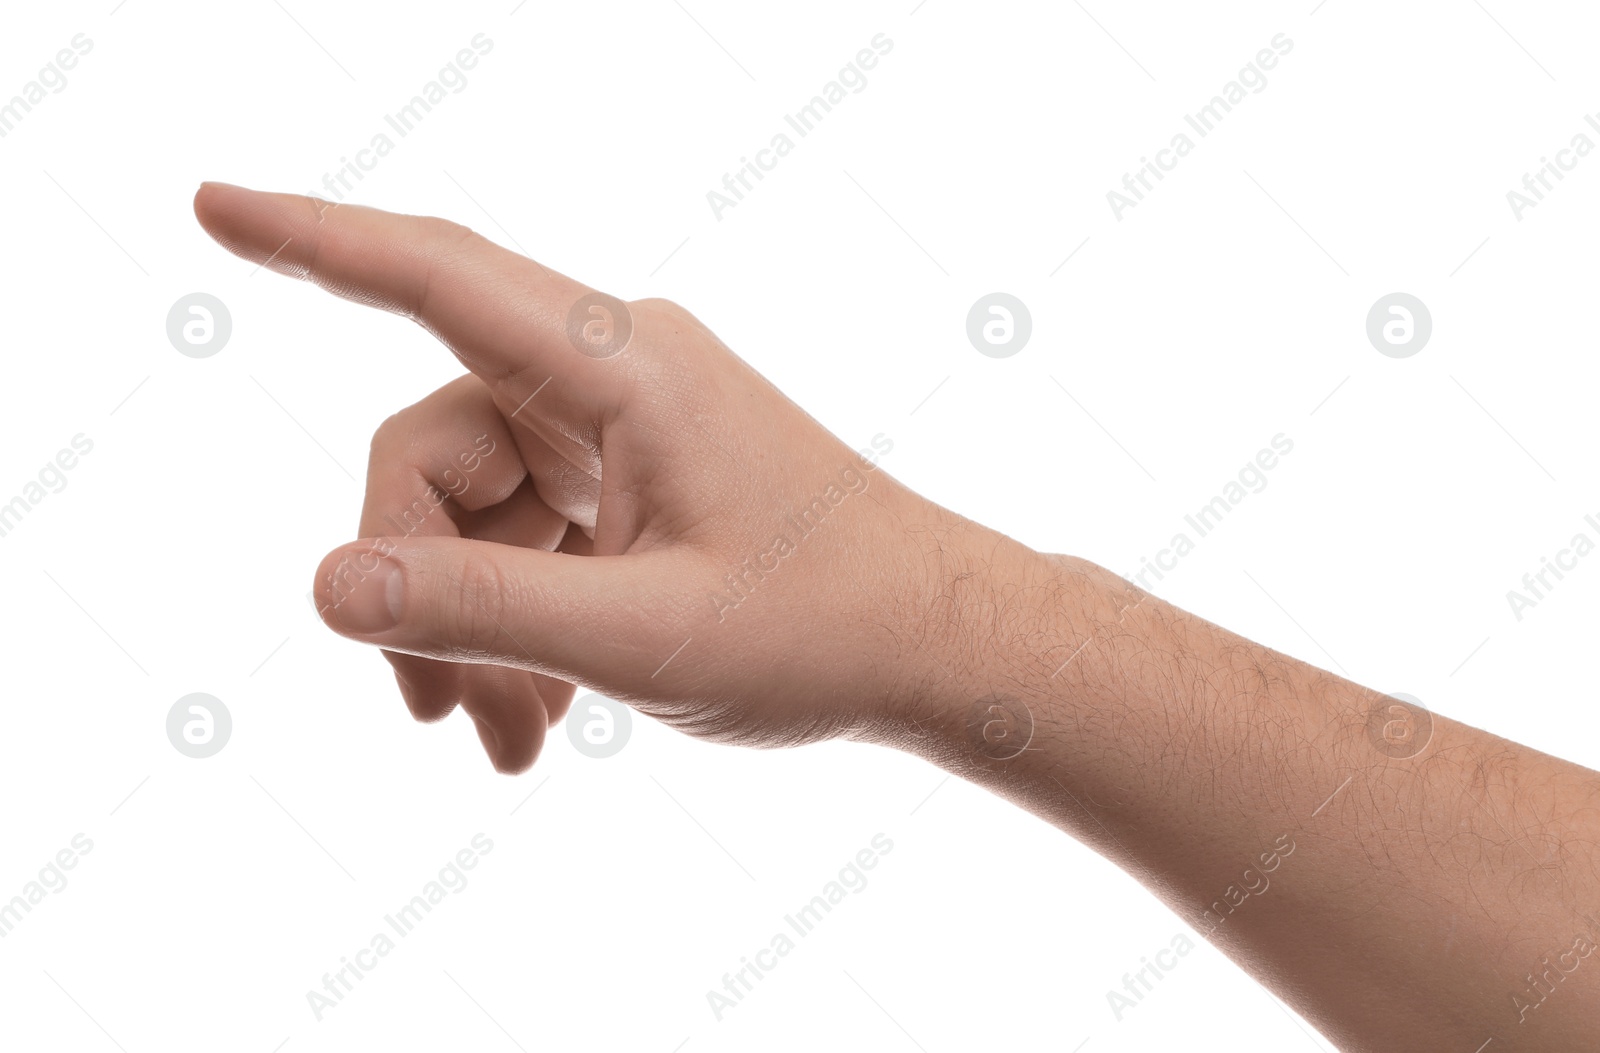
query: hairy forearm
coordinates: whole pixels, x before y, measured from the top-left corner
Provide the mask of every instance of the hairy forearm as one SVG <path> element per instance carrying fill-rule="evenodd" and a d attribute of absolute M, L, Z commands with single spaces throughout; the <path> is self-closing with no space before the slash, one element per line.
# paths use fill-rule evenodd
<path fill-rule="evenodd" d="M 1589 770 L 1405 704 L 1230 633 L 1083 561 L 1038 555 L 987 537 L 964 571 L 942 575 L 943 588 L 922 613 L 933 673 L 921 684 L 895 742 L 1028 808 L 1119 864 L 1346 1050 L 1476 1050 L 1492 1036 L 1500 1049 L 1567 1051 L 1600 1044 L 1600 776 Z"/>

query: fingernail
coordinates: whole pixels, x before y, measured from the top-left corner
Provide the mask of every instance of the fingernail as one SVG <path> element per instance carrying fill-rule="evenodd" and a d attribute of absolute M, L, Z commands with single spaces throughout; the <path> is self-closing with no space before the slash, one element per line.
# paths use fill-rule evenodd
<path fill-rule="evenodd" d="M 346 630 L 362 634 L 376 634 L 394 628 L 400 621 L 404 581 L 402 569 L 398 563 L 387 557 L 379 557 L 375 568 L 361 577 L 332 607 L 335 619 Z"/>

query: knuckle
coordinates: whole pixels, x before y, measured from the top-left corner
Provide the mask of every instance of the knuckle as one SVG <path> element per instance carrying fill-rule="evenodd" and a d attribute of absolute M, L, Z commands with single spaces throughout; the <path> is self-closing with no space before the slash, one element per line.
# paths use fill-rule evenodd
<path fill-rule="evenodd" d="M 459 566 L 455 582 L 448 584 L 451 600 L 440 607 L 450 621 L 445 630 L 458 647 L 475 655 L 493 655 L 514 647 L 507 635 L 508 618 L 513 605 L 505 576 L 496 564 L 482 557 L 470 556 Z"/>
<path fill-rule="evenodd" d="M 392 453 L 400 446 L 404 444 L 407 426 L 403 416 L 404 410 L 390 415 L 381 422 L 373 432 L 369 445 L 369 461 L 375 463 Z"/>
<path fill-rule="evenodd" d="M 634 356 L 640 368 L 651 372 L 659 383 L 671 383 L 682 389 L 693 385 L 689 378 L 703 366 L 712 350 L 720 343 L 707 327 L 690 311 L 675 301 L 663 298 L 646 298 L 629 303 L 640 354 Z"/>
<path fill-rule="evenodd" d="M 426 265 L 420 284 L 406 312 L 413 321 L 420 321 L 429 315 L 430 297 L 443 276 L 471 242 L 482 239 L 473 229 L 454 221 L 430 216 L 417 218 L 417 229 L 425 246 Z"/>
<path fill-rule="evenodd" d="M 420 228 L 429 242 L 442 249 L 453 249 L 477 235 L 469 226 L 441 217 L 427 216 L 419 218 Z"/>
<path fill-rule="evenodd" d="M 629 302 L 630 308 L 637 314 L 675 319 L 681 322 L 690 322 L 698 325 L 698 321 L 686 308 L 674 301 L 666 298 L 652 297 Z"/>

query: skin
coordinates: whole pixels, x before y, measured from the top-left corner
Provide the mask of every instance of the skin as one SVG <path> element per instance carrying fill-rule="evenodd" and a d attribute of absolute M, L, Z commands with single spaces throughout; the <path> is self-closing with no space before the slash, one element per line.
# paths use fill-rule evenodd
<path fill-rule="evenodd" d="M 205 183 L 194 201 L 200 223 L 221 245 L 249 261 L 419 321 L 458 357 L 469 373 L 387 420 L 374 437 L 359 539 L 330 553 L 315 572 L 315 597 L 331 629 L 383 651 L 416 718 L 437 721 L 458 705 L 471 715 L 498 770 L 525 771 L 581 685 L 700 738 L 754 747 L 790 746 L 841 737 L 909 750 L 1030 810 L 1114 861 L 1346 1051 L 1600 1049 L 1600 774 L 1382 695 L 1226 631 L 1082 559 L 1039 553 L 914 494 L 833 436 L 744 363 L 688 312 L 667 300 L 608 301 L 611 323 L 632 322 L 627 345 L 603 358 L 566 324 L 575 303 L 595 291 L 447 221 Z M 805 530 L 790 517 L 816 507 Z"/>

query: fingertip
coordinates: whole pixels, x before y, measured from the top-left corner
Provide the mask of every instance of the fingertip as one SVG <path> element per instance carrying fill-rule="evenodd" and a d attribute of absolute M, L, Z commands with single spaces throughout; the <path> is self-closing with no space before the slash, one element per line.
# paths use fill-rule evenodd
<path fill-rule="evenodd" d="M 291 241 L 303 240 L 308 225 L 320 222 L 328 204 L 320 199 L 300 195 L 260 191 L 223 182 L 208 181 L 201 184 L 194 197 L 194 209 L 197 220 L 210 237 L 229 252 L 246 260 L 295 277 L 304 277 L 304 267 L 296 261 L 297 253 L 284 251 Z"/>
<path fill-rule="evenodd" d="M 200 184 L 196 195 L 197 199 L 203 195 L 222 193 L 229 191 L 243 191 L 249 193 L 255 192 L 239 185 L 217 180 L 204 180 Z"/>
<path fill-rule="evenodd" d="M 211 222 L 215 220 L 219 210 L 225 203 L 230 193 L 246 190 L 233 184 L 216 181 L 202 181 L 194 196 L 193 203 L 194 214 L 203 227 L 209 228 Z"/>
<path fill-rule="evenodd" d="M 390 538 L 373 538 L 342 546 L 327 554 L 320 563 L 313 584 L 313 595 L 319 615 L 327 627 L 343 636 L 374 643 L 390 635 L 403 619 L 405 576 L 402 567 L 393 557 L 396 547 Z"/>
<path fill-rule="evenodd" d="M 542 733 L 531 738 L 512 734 L 506 743 L 490 721 L 481 718 L 469 712 L 475 724 L 478 736 L 494 770 L 499 774 L 511 776 L 519 775 L 531 768 L 541 750 L 543 742 Z"/>
<path fill-rule="evenodd" d="M 193 198 L 193 209 L 197 222 L 210 237 L 229 252 L 242 257 L 249 257 L 248 239 L 244 237 L 241 229 L 243 206 L 249 197 L 255 196 L 257 192 L 229 183 L 207 181 L 201 183 Z"/>
<path fill-rule="evenodd" d="M 521 691 L 511 688 L 510 683 L 532 686 L 527 673 L 506 670 L 504 679 L 489 667 L 483 667 L 484 676 L 477 678 L 480 682 L 470 685 L 462 706 L 478 724 L 480 738 L 495 770 L 500 774 L 517 775 L 530 769 L 542 751 L 548 726 L 545 708 L 534 690 Z M 500 683 L 485 683 L 484 680 L 500 680 Z"/>
<path fill-rule="evenodd" d="M 533 744 L 531 750 L 526 749 L 513 752 L 502 751 L 499 756 L 491 757 L 495 770 L 500 774 L 511 776 L 523 774 L 533 767 L 542 748 L 543 742 L 542 737 Z"/>
<path fill-rule="evenodd" d="M 335 587 L 335 575 L 340 564 L 348 555 L 348 548 L 342 547 L 328 552 L 319 563 L 314 575 L 312 586 L 312 595 L 318 616 L 329 629 L 339 632 L 340 628 L 335 620 L 335 611 L 340 598 Z"/>

